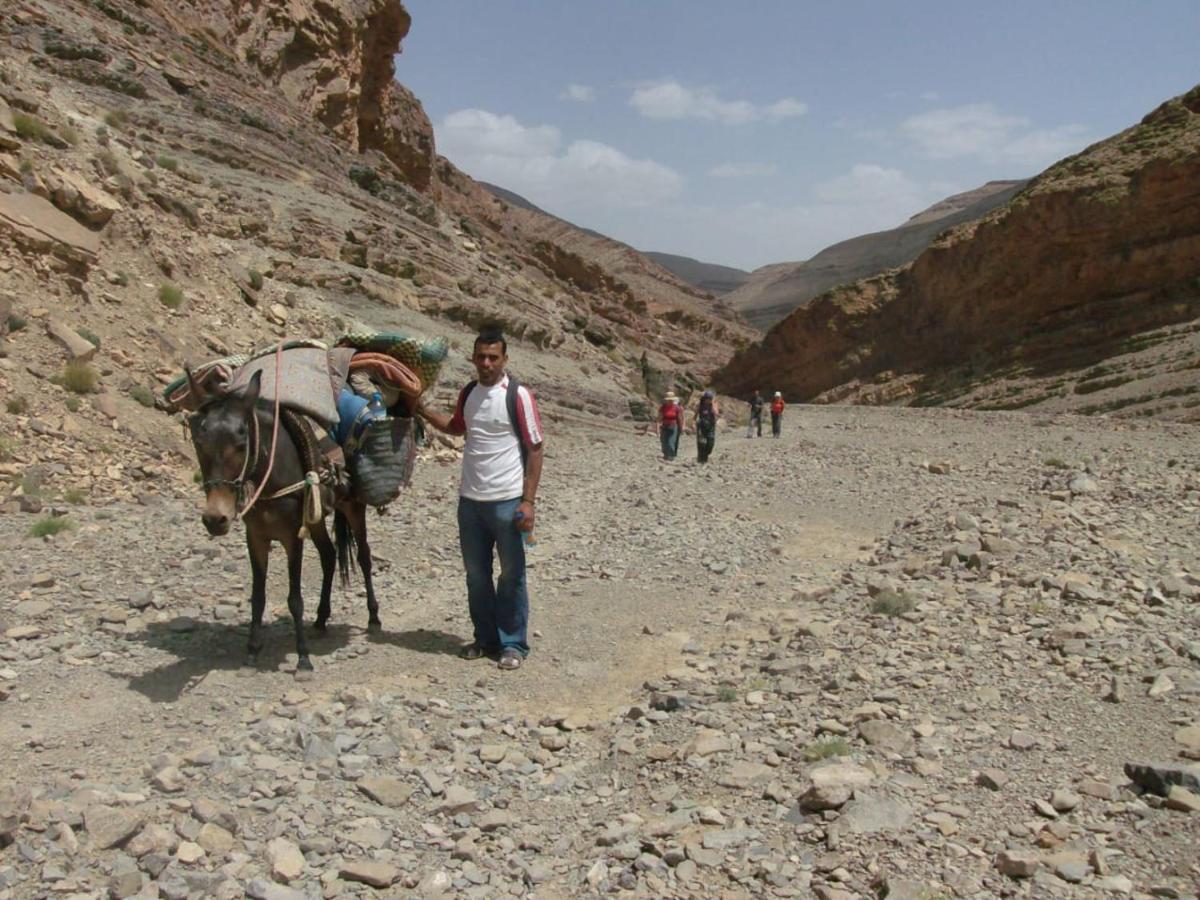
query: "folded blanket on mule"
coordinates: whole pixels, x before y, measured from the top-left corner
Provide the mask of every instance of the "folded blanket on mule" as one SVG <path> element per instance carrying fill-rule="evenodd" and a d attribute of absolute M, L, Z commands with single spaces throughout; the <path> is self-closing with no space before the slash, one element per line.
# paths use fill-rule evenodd
<path fill-rule="evenodd" d="M 350 362 L 351 386 L 359 390 L 358 375 L 365 375 L 376 385 L 381 388 L 381 394 L 385 396 L 386 405 L 391 407 L 402 397 L 411 401 L 418 399 L 425 387 L 420 378 L 408 365 L 387 354 L 367 351 L 360 351 L 355 353 Z"/>
<path fill-rule="evenodd" d="M 309 340 L 285 341 L 276 361 L 277 345 L 253 353 L 226 357 L 206 363 L 193 370 L 193 378 L 201 388 L 202 396 L 194 397 L 185 373 L 164 388 L 163 397 L 168 409 L 194 411 L 204 402 L 205 397 L 237 391 L 245 387 L 256 372 L 263 371 L 260 398 L 274 403 L 276 396 L 275 373 L 279 367 L 279 404 L 311 417 L 328 427 L 338 422 L 337 402 L 339 393 L 345 384 L 354 352 L 353 348 L 328 348 L 321 342 Z"/>
<path fill-rule="evenodd" d="M 422 339 L 397 332 L 354 332 L 341 335 L 335 342 L 336 347 L 350 347 L 363 352 L 386 355 L 401 363 L 411 371 L 419 381 L 420 389 L 414 394 L 402 391 L 410 396 L 417 396 L 436 382 L 440 368 L 448 353 L 448 344 L 444 338 Z"/>

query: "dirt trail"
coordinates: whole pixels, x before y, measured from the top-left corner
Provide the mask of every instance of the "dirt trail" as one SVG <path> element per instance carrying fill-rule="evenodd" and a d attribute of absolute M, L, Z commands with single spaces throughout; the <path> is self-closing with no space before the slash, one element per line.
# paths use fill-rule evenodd
<path fill-rule="evenodd" d="M 722 431 L 711 463 L 660 462 L 653 436 L 551 429 L 536 546 L 529 552 L 534 654 L 516 674 L 455 656 L 469 632 L 454 518 L 458 463 L 423 459 L 404 503 L 371 525 L 385 632 L 368 636 L 361 590 L 335 591 L 332 630 L 311 644 L 315 676 L 297 681 L 280 553 L 269 578 L 268 642 L 258 671 L 243 669 L 249 571 L 239 538 L 206 539 L 192 498 L 72 512 L 78 527 L 47 542 L 26 538 L 21 517 L 0 520 L 10 591 L 0 599 L 1 764 L 13 781 L 74 808 L 102 797 L 135 807 L 192 841 L 199 801 L 233 804 L 240 849 L 158 871 L 151 853 L 137 867 L 170 895 L 235 895 L 262 875 L 264 841 L 287 838 L 306 847 L 305 897 L 349 891 L 338 866 L 367 854 L 402 891 L 446 883 L 465 895 L 488 884 L 515 893 L 630 889 L 654 897 L 769 885 L 783 897 L 823 885 L 863 897 L 884 871 L 962 896 L 994 896 L 1022 866 L 1052 895 L 1084 880 L 1098 890 L 1177 889 L 1200 876 L 1184 852 L 1200 823 L 1121 783 L 1123 763 L 1192 754 L 1200 712 L 1200 556 L 1192 527 L 1200 506 L 1200 458 L 1188 427 L 934 411 L 798 407 L 789 411 L 781 441 Z M 827 747 L 873 788 L 808 809 L 813 748 Z M 367 774 L 395 779 L 417 791 L 399 811 L 364 805 L 355 783 Z M 0 897 L 27 895 L 59 870 L 5 869 L 0 859 Z M 116 850 L 80 855 L 109 874 L 129 865 Z M 312 823 L 341 822 L 333 844 L 311 843 Z M 311 616 L 319 573 L 311 551 L 304 577 Z M 1014 783 L 995 793 L 978 786 L 983 768 Z M 454 812 L 445 781 L 473 794 Z"/>

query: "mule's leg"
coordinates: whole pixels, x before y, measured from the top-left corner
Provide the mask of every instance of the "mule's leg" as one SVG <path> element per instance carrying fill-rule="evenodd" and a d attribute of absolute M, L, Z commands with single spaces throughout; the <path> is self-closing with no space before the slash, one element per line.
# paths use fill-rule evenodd
<path fill-rule="evenodd" d="M 310 533 L 319 554 L 322 570 L 322 585 L 321 596 L 314 627 L 319 631 L 325 631 L 331 612 L 331 591 L 335 573 L 336 563 L 336 550 L 323 521 L 317 525 L 310 528 Z"/>
<path fill-rule="evenodd" d="M 246 664 L 253 666 L 257 664 L 258 655 L 263 646 L 262 629 L 262 622 L 265 609 L 265 594 L 268 562 L 270 549 L 270 540 L 247 522 L 246 531 L 247 546 L 252 570 L 252 588 L 250 600 L 252 614 Z"/>
<path fill-rule="evenodd" d="M 368 632 L 378 632 L 383 628 L 379 615 L 379 608 L 373 587 L 371 554 L 367 538 L 366 507 L 357 503 L 347 504 L 346 513 L 357 547 L 357 561 L 363 578 L 367 596 L 368 620 Z"/>
<path fill-rule="evenodd" d="M 310 671 L 314 668 L 309 658 L 303 623 L 304 603 L 303 605 L 301 580 L 304 543 L 303 539 L 296 537 L 285 543 L 285 550 L 287 555 L 289 582 L 288 607 L 293 620 L 298 658 L 297 670 Z"/>

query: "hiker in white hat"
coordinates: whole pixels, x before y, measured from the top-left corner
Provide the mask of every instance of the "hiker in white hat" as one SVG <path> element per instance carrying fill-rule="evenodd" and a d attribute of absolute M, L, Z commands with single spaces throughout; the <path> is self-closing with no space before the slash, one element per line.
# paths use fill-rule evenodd
<path fill-rule="evenodd" d="M 684 411 L 677 396 L 673 390 L 668 390 L 665 395 L 656 420 L 656 430 L 660 438 L 663 460 L 673 460 L 677 455 L 680 436 L 684 426 Z"/>
<path fill-rule="evenodd" d="M 772 434 L 775 439 L 781 437 L 781 421 L 783 412 L 786 404 L 783 399 L 780 391 L 775 391 L 770 408 L 772 424 Z"/>

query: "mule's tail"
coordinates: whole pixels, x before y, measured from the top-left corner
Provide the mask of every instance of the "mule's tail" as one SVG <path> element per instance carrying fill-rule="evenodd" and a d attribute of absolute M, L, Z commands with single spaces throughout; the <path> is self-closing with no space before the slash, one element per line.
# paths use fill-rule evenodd
<path fill-rule="evenodd" d="M 356 554 L 357 550 L 352 528 L 345 514 L 339 510 L 335 510 L 334 517 L 334 524 L 338 571 L 341 585 L 345 587 L 349 585 L 350 577 L 356 566 L 357 562 Z"/>

